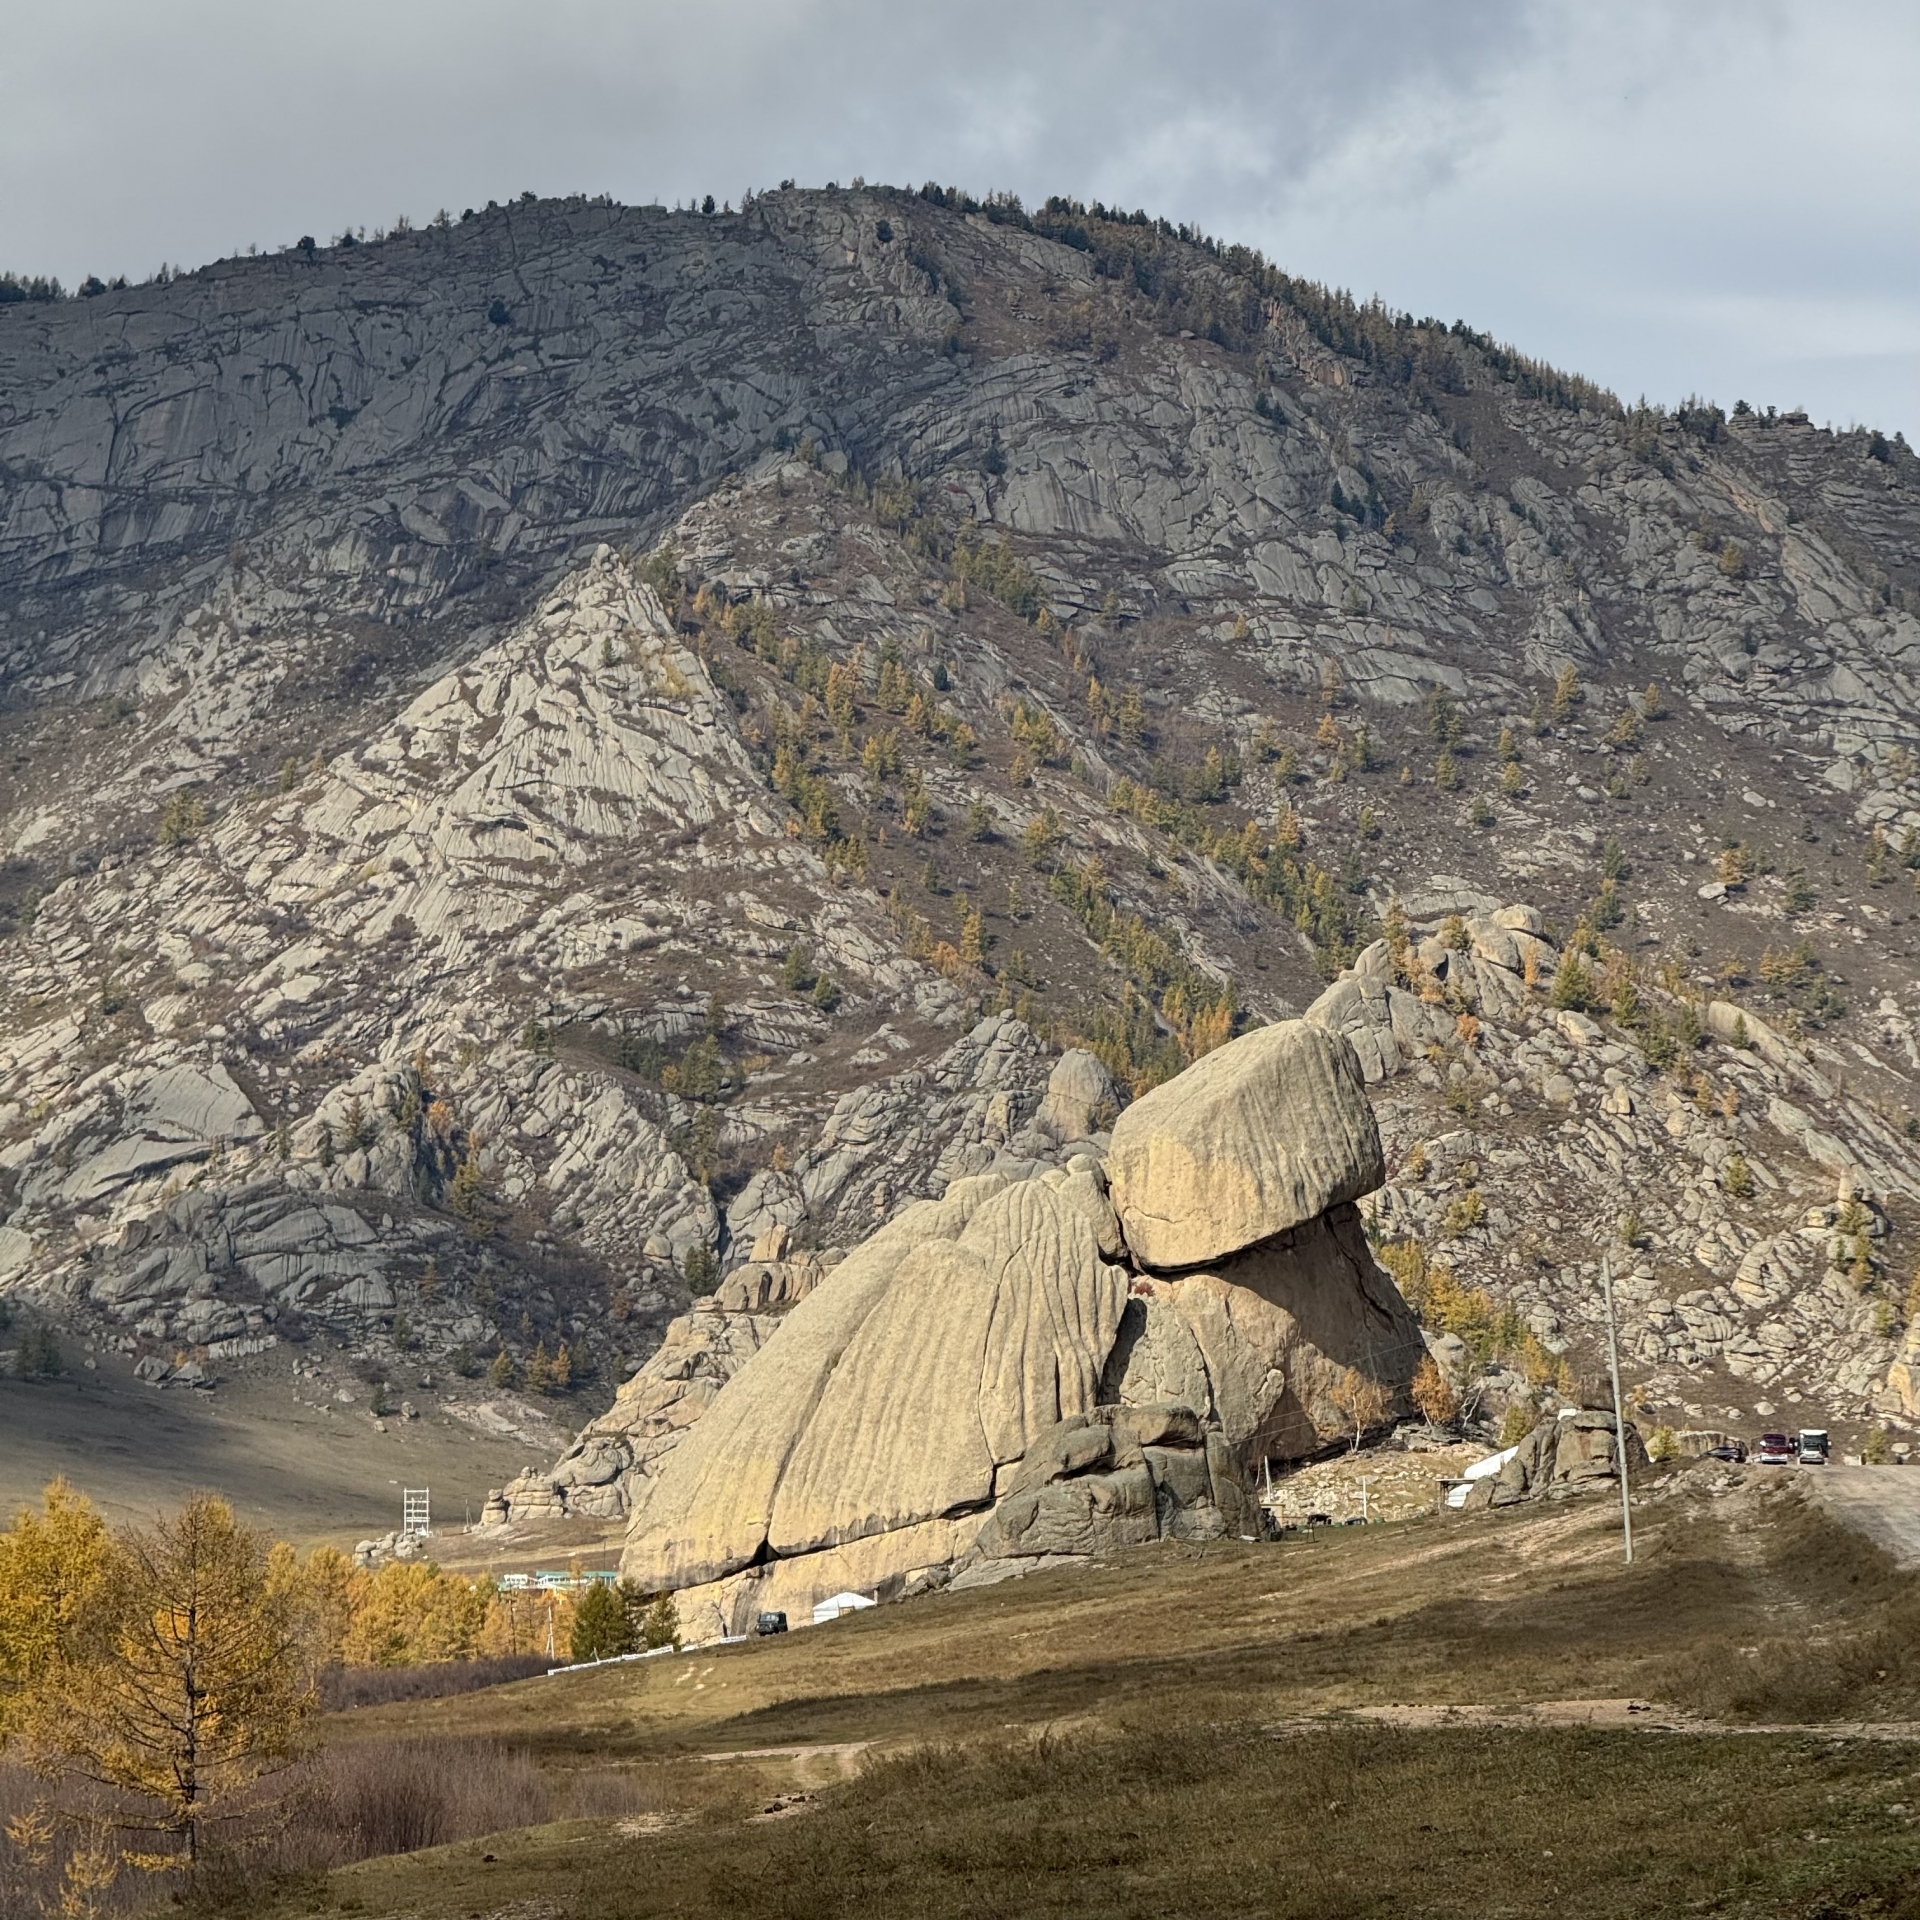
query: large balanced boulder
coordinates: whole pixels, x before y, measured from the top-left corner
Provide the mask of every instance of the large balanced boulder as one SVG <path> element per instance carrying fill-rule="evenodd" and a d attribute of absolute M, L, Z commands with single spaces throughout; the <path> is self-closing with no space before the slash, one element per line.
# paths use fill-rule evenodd
<path fill-rule="evenodd" d="M 740 1631 L 760 1611 L 796 1612 L 845 1588 L 885 1597 L 953 1577 L 982 1579 L 1170 1538 L 1213 1538 L 1256 1530 L 1247 1477 L 1267 1458 L 1299 1459 L 1406 1412 L 1424 1342 L 1390 1278 L 1374 1264 L 1352 1200 L 1381 1179 L 1380 1147 L 1355 1056 L 1340 1036 L 1295 1022 L 1232 1042 L 1123 1114 L 1113 1133 L 1113 1189 L 1091 1133 L 1066 1144 L 1064 1167 L 1008 1156 L 994 1171 L 954 1181 L 940 1200 L 911 1203 L 822 1277 L 721 1387 L 696 1425 L 624 1483 L 635 1501 L 622 1573 L 646 1590 L 675 1590 L 683 1626 L 695 1639 Z M 1103 1079 L 1083 1056 L 1057 1075 L 1059 1133 L 1102 1119 Z"/>
<path fill-rule="evenodd" d="M 1112 1197 L 1129 1251 L 1138 1265 L 1158 1273 L 1192 1269 L 1253 1247 L 1383 1184 L 1385 1162 L 1359 1059 L 1343 1036 L 1306 1021 L 1288 1021 L 1251 1033 L 1215 1051 L 1126 1109 L 1114 1124 L 1108 1168 Z"/>

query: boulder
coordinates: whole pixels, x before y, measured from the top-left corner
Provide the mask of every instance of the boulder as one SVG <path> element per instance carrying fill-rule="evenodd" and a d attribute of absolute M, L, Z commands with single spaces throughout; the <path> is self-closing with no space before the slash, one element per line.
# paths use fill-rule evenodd
<path fill-rule="evenodd" d="M 1124 1103 L 1105 1065 L 1094 1054 L 1081 1048 L 1065 1051 L 1049 1075 L 1046 1091 L 1036 1118 L 1037 1124 L 1061 1142 L 1088 1138 L 1110 1125 Z"/>
<path fill-rule="evenodd" d="M 1112 1197 L 1129 1250 L 1139 1266 L 1162 1272 L 1190 1269 L 1251 1248 L 1383 1184 L 1381 1147 L 1359 1059 L 1343 1036 L 1301 1019 L 1262 1029 L 1223 1046 L 1133 1104 L 1115 1122 L 1108 1166 Z"/>
<path fill-rule="evenodd" d="M 1105 1407 L 1060 1423 L 1035 1439 L 955 1577 L 955 1585 L 978 1584 L 983 1569 L 996 1578 L 995 1563 L 1095 1556 L 1164 1538 L 1199 1540 L 1257 1533 L 1259 1512 L 1232 1450 L 1214 1445 L 1197 1412 L 1182 1405 L 1135 1408 Z"/>
<path fill-rule="evenodd" d="M 1466 1504 L 1470 1508 L 1509 1506 L 1531 1498 L 1560 1498 L 1596 1487 L 1617 1485 L 1615 1422 L 1611 1412 L 1589 1410 L 1542 1419 L 1520 1442 L 1497 1474 L 1476 1482 Z M 1637 1429 L 1630 1421 L 1625 1428 L 1628 1473 L 1651 1464 Z"/>
<path fill-rule="evenodd" d="M 1338 1398 L 1350 1368 L 1380 1385 L 1384 1395 L 1378 1423 L 1412 1417 L 1411 1381 L 1426 1350 L 1422 1332 L 1391 1278 L 1374 1263 L 1356 1207 L 1346 1203 L 1256 1249 L 1197 1274 L 1136 1282 L 1108 1372 L 1109 1396 L 1123 1404 L 1179 1397 L 1200 1411 L 1251 1471 L 1265 1458 L 1294 1460 L 1350 1437 L 1353 1418 Z"/>
<path fill-rule="evenodd" d="M 1034 1436 L 1065 1417 L 1091 1410 L 1122 1312 L 1126 1277 L 1102 1261 L 1094 1229 L 1061 1182 L 983 1177 L 957 1183 L 944 1201 L 915 1204 L 855 1251 L 785 1319 L 778 1341 L 754 1356 L 663 1468 L 635 1519 L 622 1567 L 647 1589 L 713 1583 L 767 1556 L 791 1559 L 987 1508 L 999 1469 L 1020 1459 Z"/>

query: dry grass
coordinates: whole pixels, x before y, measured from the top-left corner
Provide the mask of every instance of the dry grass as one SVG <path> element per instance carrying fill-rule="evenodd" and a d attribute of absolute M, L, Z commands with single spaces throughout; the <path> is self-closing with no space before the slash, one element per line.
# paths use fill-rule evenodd
<path fill-rule="evenodd" d="M 1584 1920 L 1696 1914 L 1775 1920 L 1910 1920 L 1920 1913 L 1920 1840 L 1911 1815 L 1917 1755 L 1882 1743 L 1564 1732 L 1442 1734 L 1347 1726 L 1288 1735 L 1237 1724 L 1090 1730 L 914 1750 L 879 1760 L 853 1783 L 821 1792 L 793 1819 L 754 1820 L 755 1801 L 637 1833 L 577 1821 L 355 1868 L 250 1907 L 262 1920 L 344 1912 L 425 1920 L 508 1913 L 599 1920 L 675 1915 L 717 1920 L 1224 1920 L 1254 1914 L 1310 1920 L 1442 1920 L 1550 1914 Z"/>
<path fill-rule="evenodd" d="M 250 1909 L 288 1916 L 356 1908 L 435 1920 L 533 1902 L 558 1915 L 1062 1914 L 1666 1914 L 1919 1916 L 1920 1850 L 1909 1809 L 1920 1808 L 1920 1746 L 1768 1734 L 1697 1736 L 1553 1729 L 1423 1731 L 1336 1721 L 1341 1709 L 1407 1701 L 1504 1703 L 1634 1695 L 1753 1722 L 1920 1715 L 1916 1584 L 1775 1482 L 1710 1501 L 1701 1478 L 1675 1474 L 1649 1488 L 1636 1566 L 1624 1568 L 1602 1503 L 1349 1531 L 1279 1546 L 1154 1547 L 1099 1568 L 918 1601 L 777 1640 L 358 1712 L 327 1723 L 329 1765 L 390 1740 L 497 1743 L 539 1770 L 558 1821 L 412 1858 L 365 1861 Z M 865 1771 L 849 1783 L 838 1753 L 707 1763 L 696 1756 L 833 1742 L 869 1742 Z M 802 1786 L 816 1795 L 795 1818 L 754 1820 L 776 1794 Z"/>

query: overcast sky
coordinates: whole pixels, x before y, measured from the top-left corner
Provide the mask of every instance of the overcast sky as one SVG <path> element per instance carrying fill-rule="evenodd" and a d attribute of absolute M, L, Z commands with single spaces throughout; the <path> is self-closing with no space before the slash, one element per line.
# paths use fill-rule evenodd
<path fill-rule="evenodd" d="M 931 6 L 903 0 L 344 0 L 0 0 L 0 267 L 76 280 L 216 257 L 533 191 L 668 201 L 796 181 L 940 181 L 1133 204 L 1261 247 L 1290 270 L 1485 329 L 1632 397 L 1738 399 L 1920 435 L 1920 8 L 1911 0 L 1609 0 L 1602 7 L 1545 0 L 1026 0 Z"/>

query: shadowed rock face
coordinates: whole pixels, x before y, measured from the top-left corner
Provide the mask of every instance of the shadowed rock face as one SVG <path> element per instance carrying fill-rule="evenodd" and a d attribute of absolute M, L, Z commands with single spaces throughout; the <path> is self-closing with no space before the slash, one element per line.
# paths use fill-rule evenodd
<path fill-rule="evenodd" d="M 1113 1397 L 1130 1404 L 1175 1399 L 1200 1410 L 1251 1470 L 1263 1459 L 1288 1460 L 1312 1455 L 1352 1433 L 1352 1417 L 1336 1397 L 1349 1368 L 1395 1386 L 1410 1379 L 1426 1349 L 1420 1329 L 1392 1281 L 1374 1262 L 1356 1207 L 1341 1202 L 1271 1241 L 1175 1279 L 1144 1275 L 1134 1281 L 1119 1340 L 1107 1364 Z"/>
<path fill-rule="evenodd" d="M 1354 1205 L 1342 1196 L 1300 1215 L 1302 1191 L 1338 1194 L 1364 1184 L 1379 1155 L 1357 1060 L 1342 1038 L 1297 1024 L 1238 1039 L 1131 1109 L 1132 1203 L 1155 1220 L 1178 1218 L 1203 1151 L 1232 1168 L 1243 1203 L 1214 1222 L 1223 1260 L 1172 1281 L 1143 1274 L 1107 1194 L 1107 1171 L 1090 1155 L 1021 1179 L 996 1174 L 956 1182 L 942 1202 L 915 1205 L 847 1256 L 739 1370 L 649 1482 L 632 1523 L 622 1572 L 645 1589 L 680 1589 L 683 1622 L 730 1631 L 750 1612 L 814 1599 L 856 1582 L 890 1587 L 939 1576 L 958 1554 L 968 1579 L 1149 1540 L 1250 1530 L 1244 1471 L 1260 1459 L 1311 1454 L 1353 1430 L 1340 1391 L 1359 1378 L 1379 1386 L 1380 1419 L 1402 1412 L 1423 1341 L 1391 1282 L 1372 1262 Z M 1176 1186 L 1163 1198 L 1152 1178 L 1165 1165 L 1176 1168 Z M 1266 1135 L 1278 1114 L 1292 1130 L 1278 1147 Z"/>

